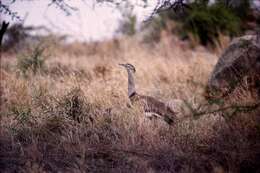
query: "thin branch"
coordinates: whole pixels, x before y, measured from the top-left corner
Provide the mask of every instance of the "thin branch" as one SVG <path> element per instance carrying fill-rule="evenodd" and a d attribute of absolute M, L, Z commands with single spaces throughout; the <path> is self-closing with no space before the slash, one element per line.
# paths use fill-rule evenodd
<path fill-rule="evenodd" d="M 209 111 L 203 111 L 197 112 L 194 114 L 192 115 L 196 116 L 200 116 L 202 115 L 215 113 L 222 112 L 229 110 L 234 110 L 234 113 L 241 112 L 242 112 L 246 113 L 251 112 L 255 110 L 260 107 L 260 102 L 258 103 L 256 103 L 252 105 L 231 105 L 224 107 Z"/>
<path fill-rule="evenodd" d="M 13 21 L 15 19 L 19 21 L 23 21 L 22 20 L 18 14 L 17 12 L 14 12 L 10 10 L 9 6 L 8 6 L 4 4 L 0 1 L 0 15 L 2 13 L 11 17 Z"/>
<path fill-rule="evenodd" d="M 47 5 L 49 6 L 54 5 L 59 8 L 63 11 L 65 12 L 65 14 L 69 16 L 70 14 L 71 16 L 71 11 L 76 11 L 79 9 L 77 8 L 72 6 L 67 3 L 63 0 L 53 0 Z"/>

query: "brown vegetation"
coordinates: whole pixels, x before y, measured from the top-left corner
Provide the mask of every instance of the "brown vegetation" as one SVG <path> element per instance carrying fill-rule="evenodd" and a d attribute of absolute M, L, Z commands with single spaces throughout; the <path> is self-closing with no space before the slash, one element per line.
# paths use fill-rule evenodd
<path fill-rule="evenodd" d="M 231 117 L 226 117 L 226 111 L 234 111 L 224 109 L 218 104 L 203 106 L 207 104 L 203 97 L 204 87 L 217 60 L 217 56 L 201 48 L 190 50 L 182 47 L 180 43 L 170 37 L 166 37 L 153 47 L 139 43 L 135 38 L 123 38 L 119 40 L 89 45 L 83 44 L 49 47 L 45 53 L 50 54 L 45 60 L 44 68 L 23 75 L 17 65 L 19 56 L 6 54 L 2 55 L 1 78 L 0 154 L 0 172 L 217 172 L 250 172 L 259 171 L 260 144 L 259 109 L 255 109 L 248 112 L 243 111 L 237 112 Z M 142 109 L 128 107 L 127 88 L 127 81 L 125 73 L 118 67 L 118 63 L 128 62 L 134 64 L 137 70 L 136 77 L 137 88 L 143 93 L 154 96 L 167 102 L 178 110 L 178 122 L 171 126 L 160 120 L 150 120 L 144 117 Z M 243 99 L 256 103 L 244 90 L 239 90 L 237 95 L 236 103 Z M 206 113 L 211 110 L 220 109 L 213 113 Z M 197 116 L 198 111 L 204 112 L 201 116 Z M 196 107 L 197 112 L 193 113 Z"/>

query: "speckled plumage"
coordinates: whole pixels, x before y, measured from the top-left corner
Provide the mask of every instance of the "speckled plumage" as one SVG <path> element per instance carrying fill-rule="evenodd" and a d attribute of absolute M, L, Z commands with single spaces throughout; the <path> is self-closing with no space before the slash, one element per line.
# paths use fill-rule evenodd
<path fill-rule="evenodd" d="M 169 124 L 171 124 L 173 123 L 175 118 L 176 118 L 176 113 L 166 104 L 150 96 L 148 96 L 142 95 L 137 93 L 135 89 L 134 77 L 133 74 L 135 71 L 135 69 L 133 65 L 129 64 L 119 64 L 124 67 L 125 67 L 128 73 L 128 96 L 130 100 L 132 105 L 139 105 L 143 108 L 145 113 L 148 113 L 152 115 L 153 116 L 161 118 Z"/>

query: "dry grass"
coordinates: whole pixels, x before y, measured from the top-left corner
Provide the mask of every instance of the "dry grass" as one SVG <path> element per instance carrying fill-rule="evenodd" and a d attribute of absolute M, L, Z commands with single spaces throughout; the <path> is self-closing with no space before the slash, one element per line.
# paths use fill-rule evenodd
<path fill-rule="evenodd" d="M 1 60 L 1 90 L 0 158 L 0 171 L 5 172 L 217 172 L 236 172 L 248 170 L 259 170 L 257 163 L 259 159 L 259 117 L 256 111 L 246 114 L 240 114 L 228 121 L 224 119 L 221 112 L 194 117 L 192 113 L 182 101 L 186 101 L 193 107 L 197 107 L 205 102 L 203 95 L 205 84 L 217 60 L 217 56 L 201 48 L 191 50 L 182 45 L 179 41 L 170 37 L 165 37 L 154 47 L 142 44 L 134 38 L 127 38 L 90 45 L 78 44 L 50 47 L 48 54 L 52 55 L 46 61 L 46 67 L 35 75 L 31 74 L 23 76 L 17 68 L 17 60 L 14 55 L 5 54 Z M 127 73 L 117 65 L 124 62 L 135 64 L 137 71 L 136 76 L 137 88 L 140 93 L 154 96 L 159 99 L 167 102 L 180 112 L 178 116 L 179 120 L 174 126 L 170 126 L 159 120 L 150 120 L 144 117 L 142 110 L 138 108 L 127 108 Z"/>

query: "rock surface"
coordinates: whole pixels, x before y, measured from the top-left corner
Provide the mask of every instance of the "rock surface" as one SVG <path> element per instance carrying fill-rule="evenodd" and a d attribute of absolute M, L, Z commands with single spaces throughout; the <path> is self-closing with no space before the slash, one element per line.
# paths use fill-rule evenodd
<path fill-rule="evenodd" d="M 251 36 L 247 35 L 248 36 L 241 37 L 234 40 L 223 53 L 215 67 L 208 82 L 206 90 L 206 98 L 222 98 L 232 93 L 237 87 L 241 85 L 242 82 L 246 81 L 248 84 L 249 90 L 255 93 L 259 99 L 260 93 L 260 40 L 260 36 L 252 35 Z"/>

